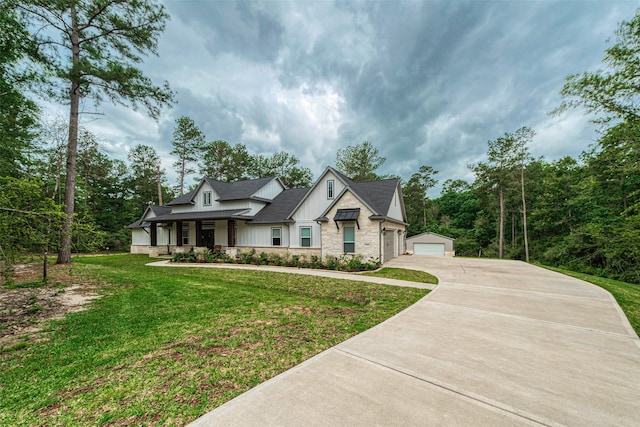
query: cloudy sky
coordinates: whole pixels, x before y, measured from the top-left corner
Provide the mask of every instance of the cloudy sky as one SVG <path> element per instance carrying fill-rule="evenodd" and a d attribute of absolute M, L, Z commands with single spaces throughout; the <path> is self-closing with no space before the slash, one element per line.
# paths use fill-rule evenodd
<path fill-rule="evenodd" d="M 210 139 L 246 144 L 251 154 L 271 154 L 281 150 L 296 155 L 316 176 L 328 165 L 334 165 L 337 149 L 369 140 L 387 160 L 378 173 L 399 175 L 407 180 L 421 165 L 430 165 L 439 171 L 440 184 L 447 179 L 474 179 L 466 165 L 484 160 L 488 141 L 527 125 L 538 133 L 530 147 L 532 154 L 552 160 L 568 155 L 576 157 L 597 139 L 596 128 L 581 111 L 570 111 L 556 118 L 547 114 L 560 104 L 559 92 L 567 75 L 602 68 L 603 53 L 621 20 L 630 20 L 639 4 L 635 1 L 361 1 L 231 2 L 196 0 L 163 0 L 171 18 L 159 43 L 159 57 L 149 58 L 142 67 L 155 82 L 168 81 L 177 94 L 177 104 L 156 122 L 133 110 L 103 104 L 99 108 L 105 115 L 85 122 L 114 157 L 123 157 L 136 144 L 153 145 L 160 154 L 173 182 L 175 178 L 169 154 L 176 117 L 190 116 Z"/>

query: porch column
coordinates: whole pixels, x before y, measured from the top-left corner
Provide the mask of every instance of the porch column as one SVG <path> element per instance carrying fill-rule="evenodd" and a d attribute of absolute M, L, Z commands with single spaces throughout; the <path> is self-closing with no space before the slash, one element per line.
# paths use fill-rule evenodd
<path fill-rule="evenodd" d="M 177 233 L 176 241 L 177 239 L 176 244 L 178 246 L 183 246 L 182 231 L 183 233 L 183 222 L 181 221 L 177 221 L 176 224 L 176 235 Z"/>
<path fill-rule="evenodd" d="M 236 238 L 235 231 L 235 220 L 230 219 L 229 221 L 228 219 L 228 246 L 231 247 L 235 247 L 236 242 L 235 241 L 235 236 Z"/>
<path fill-rule="evenodd" d="M 151 246 L 157 246 L 157 224 L 155 223 L 151 223 L 150 226 L 150 242 Z"/>
<path fill-rule="evenodd" d="M 203 243 L 203 238 L 202 221 L 197 221 L 195 222 L 196 228 L 195 226 L 196 230 L 195 229 L 196 234 L 195 238 L 196 246 L 201 247 L 205 246 Z"/>

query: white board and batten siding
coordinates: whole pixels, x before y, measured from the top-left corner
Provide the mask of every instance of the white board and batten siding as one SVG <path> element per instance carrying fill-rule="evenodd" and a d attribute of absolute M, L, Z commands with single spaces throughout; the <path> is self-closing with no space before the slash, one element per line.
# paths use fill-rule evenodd
<path fill-rule="evenodd" d="M 323 212 L 324 212 L 335 199 L 344 190 L 344 185 L 341 180 L 330 171 L 327 171 L 320 181 L 318 181 L 301 205 L 296 211 L 292 218 L 297 222 L 308 220 L 314 220 Z M 327 191 L 328 181 L 333 180 L 333 198 L 329 199 Z"/>
<path fill-rule="evenodd" d="M 397 187 L 394 193 L 393 198 L 390 204 L 387 214 L 388 217 L 395 219 L 399 221 L 403 221 L 402 208 L 399 193 Z"/>
<path fill-rule="evenodd" d="M 238 221 L 236 226 L 237 228 L 237 235 L 236 246 L 270 247 L 278 248 L 283 247 L 288 247 L 290 239 L 289 232 L 289 228 L 287 224 L 259 224 L 249 225 L 242 221 Z M 280 246 L 272 246 L 272 228 L 281 228 L 281 242 Z"/>
<path fill-rule="evenodd" d="M 273 179 L 254 194 L 255 198 L 256 197 L 272 200 L 273 199 L 284 190 L 284 188 L 279 179 Z"/>
<path fill-rule="evenodd" d="M 329 207 L 343 190 L 345 186 L 339 178 L 329 170 L 327 171 L 312 189 L 298 209 L 291 218 L 296 222 L 290 226 L 291 240 L 291 247 L 297 248 L 301 247 L 300 231 L 301 227 L 311 227 L 311 248 L 320 248 L 322 244 L 321 234 L 322 235 L 321 226 L 314 221 L 317 217 Z M 333 197 L 329 199 L 328 188 L 328 181 L 333 181 Z"/>
<path fill-rule="evenodd" d="M 302 248 L 301 241 L 301 228 L 311 228 L 311 246 L 307 248 L 313 248 L 317 249 L 321 248 L 321 229 L 319 225 L 314 221 L 306 220 L 301 220 L 292 224 L 288 224 L 289 231 L 290 237 L 290 247 L 295 248 Z"/>

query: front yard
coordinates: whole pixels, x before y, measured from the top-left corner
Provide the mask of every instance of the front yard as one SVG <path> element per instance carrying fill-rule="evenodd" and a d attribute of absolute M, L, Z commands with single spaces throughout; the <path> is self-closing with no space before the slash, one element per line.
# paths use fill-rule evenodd
<path fill-rule="evenodd" d="M 103 296 L 92 301 L 88 310 L 69 314 L 63 319 L 47 323 L 45 329 L 0 352 L 0 425 L 125 425 L 134 424 L 183 425 L 265 380 L 338 343 L 378 323 L 412 304 L 427 293 L 423 290 L 260 271 L 187 268 L 174 269 L 145 267 L 148 256 L 83 257 L 75 267 L 75 281 L 92 280 L 91 292 Z"/>

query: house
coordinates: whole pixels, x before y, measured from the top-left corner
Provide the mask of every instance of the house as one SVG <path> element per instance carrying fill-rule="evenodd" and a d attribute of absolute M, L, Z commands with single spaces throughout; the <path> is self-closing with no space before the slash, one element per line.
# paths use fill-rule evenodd
<path fill-rule="evenodd" d="M 287 189 L 277 176 L 227 183 L 203 177 L 195 189 L 163 206 L 148 206 L 140 220 L 128 226 L 132 231 L 131 252 L 155 255 L 188 251 L 192 248 L 221 248 L 231 255 L 241 250 L 254 249 L 258 252 L 316 255 L 324 259 L 327 255 L 358 254 L 384 262 L 403 253 L 405 249 L 406 217 L 399 178 L 364 182 L 355 182 L 331 167 L 327 167 L 311 188 Z"/>
<path fill-rule="evenodd" d="M 413 236 L 406 239 L 407 249 L 415 255 L 449 256 L 455 256 L 454 243 L 455 239 L 430 232 L 423 233 Z"/>

